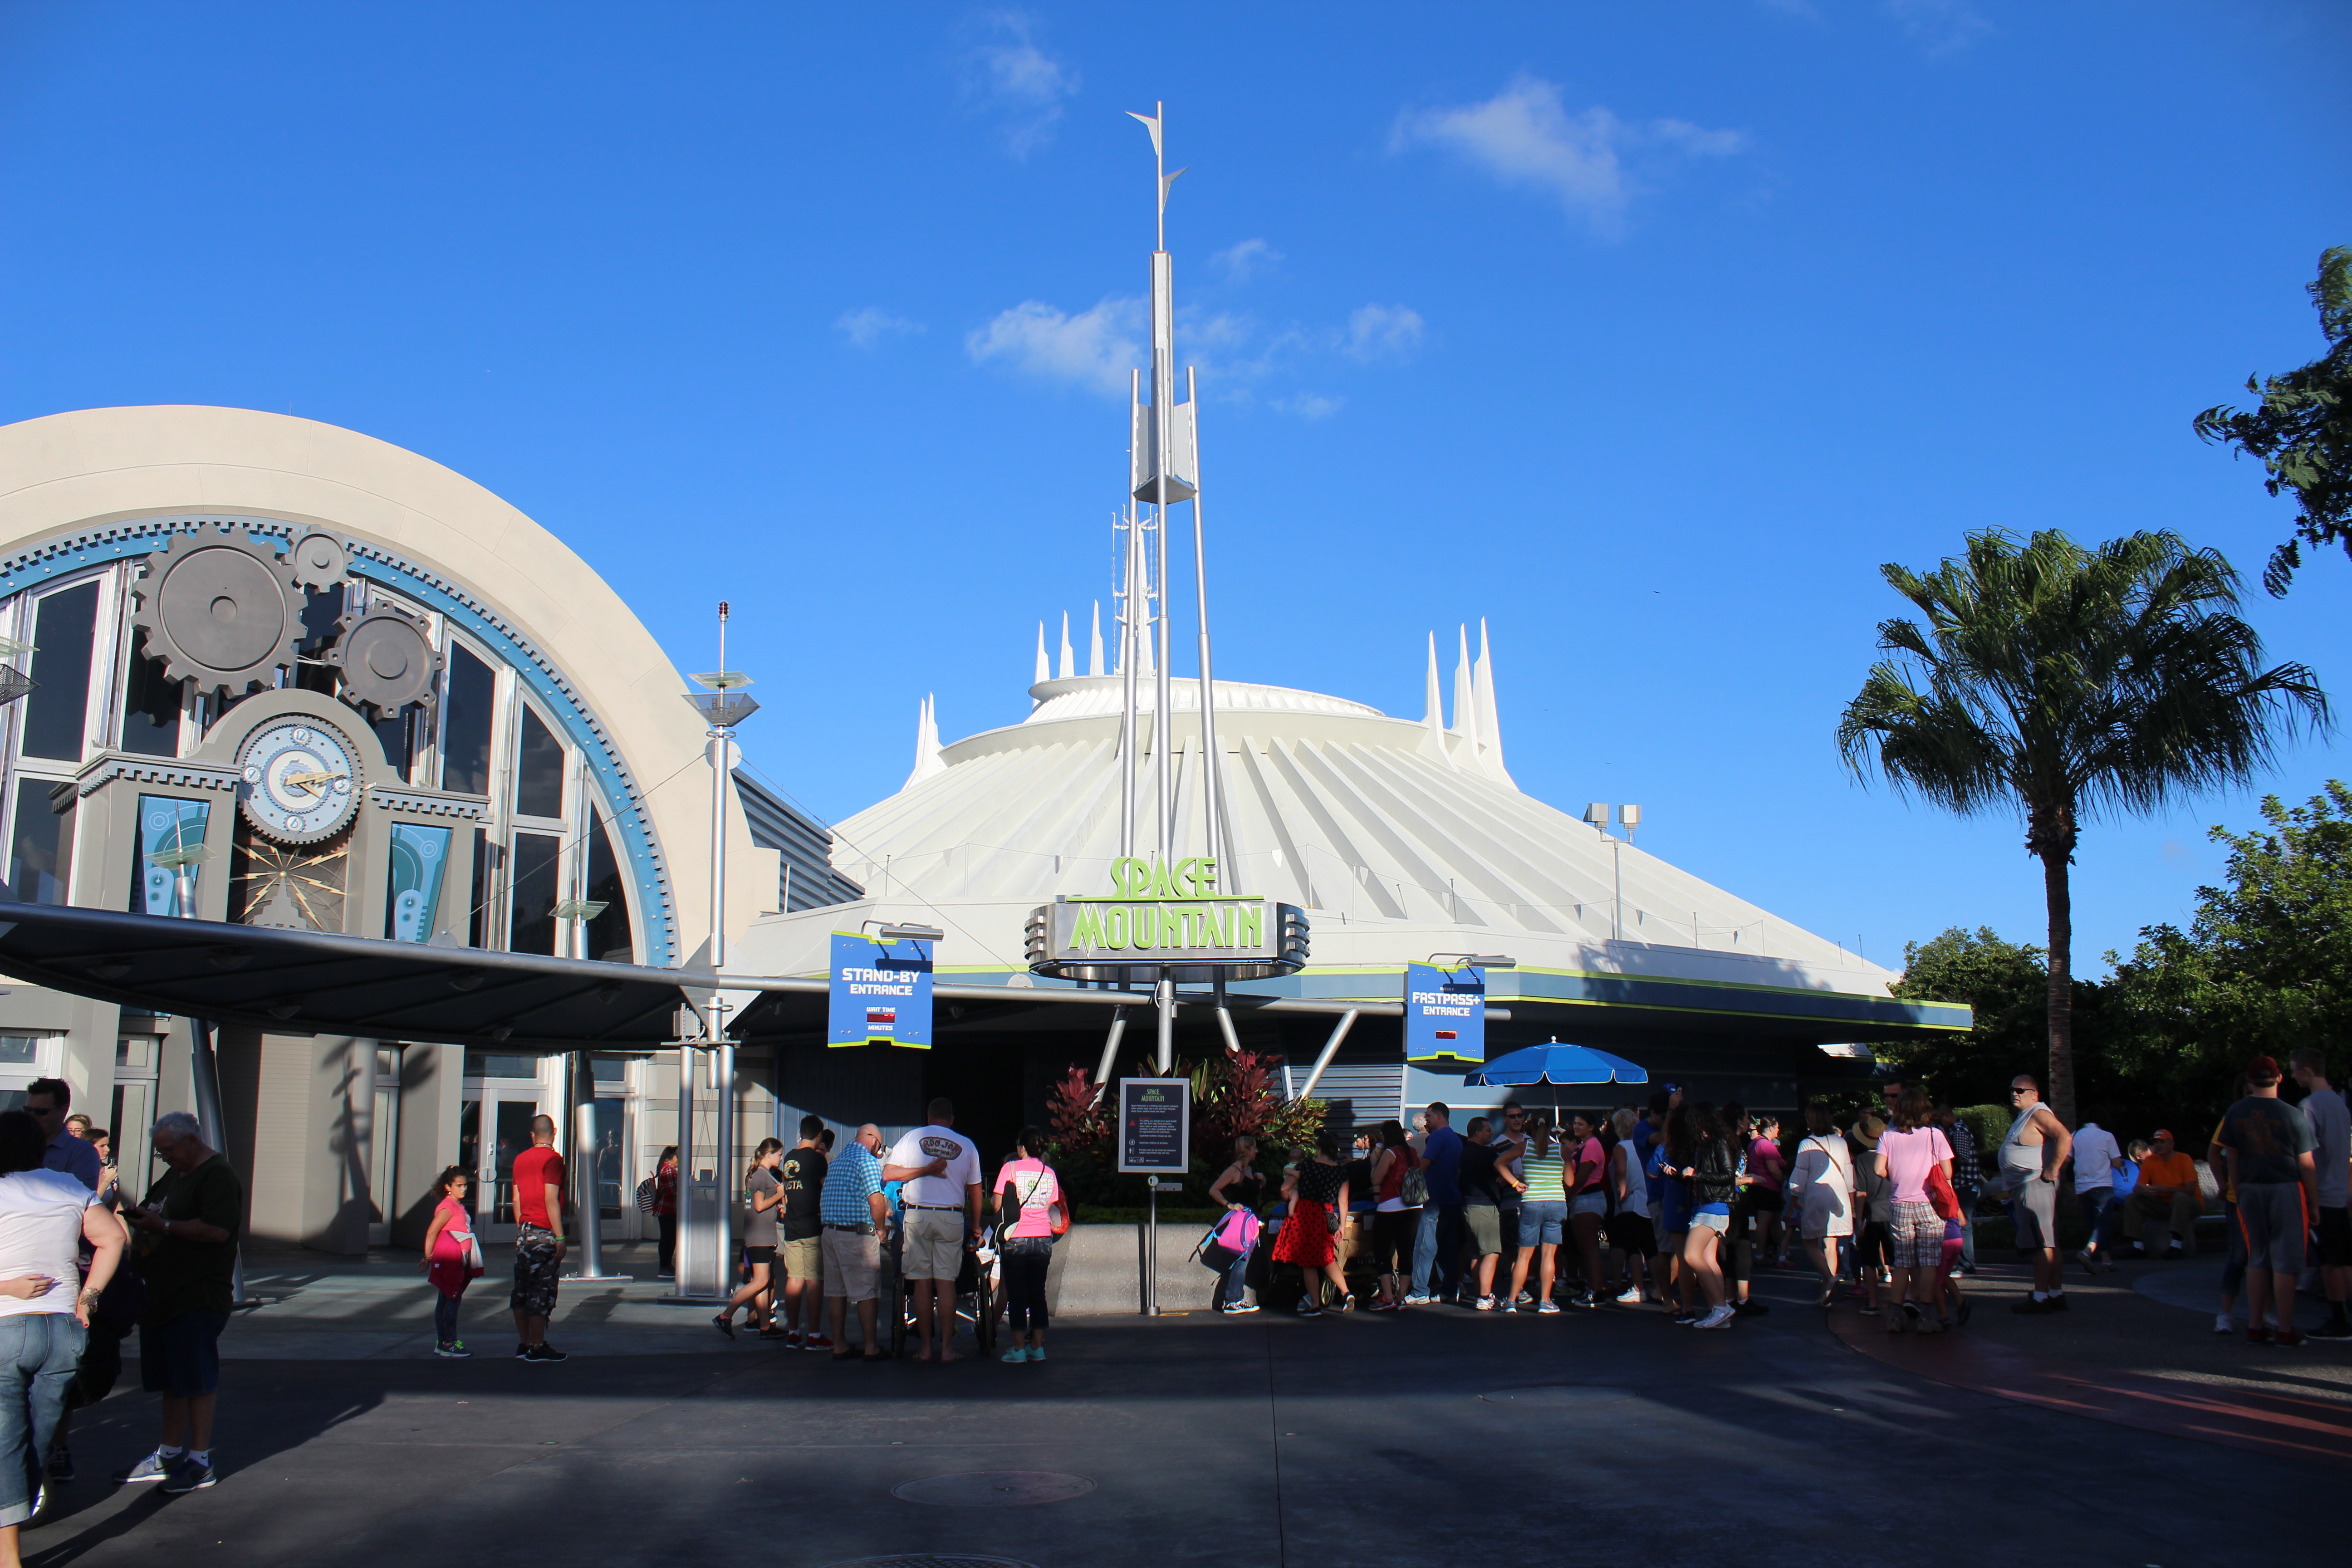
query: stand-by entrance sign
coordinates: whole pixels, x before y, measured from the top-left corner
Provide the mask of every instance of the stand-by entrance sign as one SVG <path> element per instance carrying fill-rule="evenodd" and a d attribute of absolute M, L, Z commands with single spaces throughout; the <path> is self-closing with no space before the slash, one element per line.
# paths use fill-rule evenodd
<path fill-rule="evenodd" d="M 1485 971 L 1468 963 L 1449 970 L 1423 963 L 1407 964 L 1404 985 L 1405 1058 L 1409 1063 L 1442 1066 L 1453 1062 L 1477 1064 L 1485 1062 L 1486 994 Z"/>
<path fill-rule="evenodd" d="M 878 1044 L 929 1049 L 932 1043 L 933 965 L 931 942 L 911 938 L 892 942 L 861 933 L 835 932 L 832 936 L 828 1006 L 827 1046 L 852 1047 Z"/>
<path fill-rule="evenodd" d="M 1183 1176 L 1189 1172 L 1190 1079 L 1185 1078 L 1123 1079 L 1118 1080 L 1120 1118 L 1118 1170 L 1120 1173 L 1142 1173 Z"/>

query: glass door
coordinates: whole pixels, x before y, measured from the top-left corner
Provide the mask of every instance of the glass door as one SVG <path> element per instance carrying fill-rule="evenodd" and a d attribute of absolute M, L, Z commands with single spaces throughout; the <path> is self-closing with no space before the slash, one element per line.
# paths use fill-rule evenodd
<path fill-rule="evenodd" d="M 459 1161 L 474 1176 L 468 1202 L 477 1218 L 477 1233 L 485 1240 L 512 1240 L 515 1235 L 513 1167 L 516 1157 L 530 1145 L 530 1121 L 542 1111 L 541 1087 L 536 1083 L 486 1080 L 478 1087 L 467 1086 L 461 1112 Z"/>

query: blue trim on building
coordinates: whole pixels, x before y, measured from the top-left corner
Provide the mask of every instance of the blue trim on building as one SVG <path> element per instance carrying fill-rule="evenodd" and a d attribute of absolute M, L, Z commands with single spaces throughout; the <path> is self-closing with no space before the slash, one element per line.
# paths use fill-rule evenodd
<path fill-rule="evenodd" d="M 453 584 L 430 570 L 336 529 L 350 551 L 352 574 L 425 603 L 498 653 L 549 710 L 585 756 L 607 802 L 631 866 L 647 950 L 642 963 L 664 968 L 678 961 L 677 922 L 663 858 L 635 780 L 601 724 L 551 661 L 509 625 Z M 0 596 L 8 596 L 83 569 L 155 552 L 173 534 L 216 523 L 290 542 L 307 528 L 276 519 L 226 513 L 178 513 L 144 518 L 59 536 L 0 562 Z"/>

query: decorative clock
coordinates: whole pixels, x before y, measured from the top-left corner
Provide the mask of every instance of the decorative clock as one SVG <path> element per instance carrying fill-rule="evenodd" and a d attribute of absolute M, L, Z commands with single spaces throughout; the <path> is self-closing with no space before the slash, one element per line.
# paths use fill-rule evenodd
<path fill-rule="evenodd" d="M 336 835 L 352 820 L 359 803 L 358 772 L 352 742 L 332 726 L 306 716 L 295 715 L 265 723 L 247 738 L 237 758 L 243 774 L 240 799 L 246 816 L 257 830 L 282 845 L 316 844 Z"/>

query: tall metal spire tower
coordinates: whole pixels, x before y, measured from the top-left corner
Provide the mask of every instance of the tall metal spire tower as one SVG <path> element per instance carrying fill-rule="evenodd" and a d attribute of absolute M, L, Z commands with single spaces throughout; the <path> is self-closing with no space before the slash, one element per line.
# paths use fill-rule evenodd
<path fill-rule="evenodd" d="M 1140 371 L 1131 377 L 1130 469 L 1121 590 L 1121 668 L 1124 695 L 1121 854 L 1137 854 L 1140 757 L 1136 749 L 1139 666 L 1151 670 L 1155 682 L 1151 746 L 1157 848 L 1164 865 L 1173 858 L 1177 844 L 1169 584 L 1169 508 L 1192 503 L 1202 763 L 1201 772 L 1205 853 L 1219 859 L 1224 877 L 1238 872 L 1228 840 L 1222 783 L 1222 753 L 1216 742 L 1204 547 L 1199 499 L 1195 375 L 1189 366 L 1184 374 L 1185 402 L 1177 403 L 1172 294 L 1172 258 L 1166 246 L 1165 215 L 1170 190 L 1184 170 L 1165 171 L 1162 103 L 1150 115 L 1129 112 L 1150 133 L 1154 153 L 1157 246 L 1151 258 L 1151 356 L 1148 403 Z"/>

